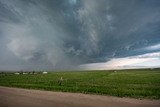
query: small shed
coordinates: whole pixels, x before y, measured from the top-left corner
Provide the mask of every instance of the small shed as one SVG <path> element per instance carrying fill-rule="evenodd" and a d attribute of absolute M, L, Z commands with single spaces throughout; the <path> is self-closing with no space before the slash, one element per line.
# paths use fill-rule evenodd
<path fill-rule="evenodd" d="M 24 72 L 23 74 L 25 75 L 29 73 Z"/>
<path fill-rule="evenodd" d="M 49 73 L 45 71 L 43 72 L 42 73 L 42 74 L 46 74 Z"/>
<path fill-rule="evenodd" d="M 17 72 L 13 74 L 18 75 L 21 74 Z"/>

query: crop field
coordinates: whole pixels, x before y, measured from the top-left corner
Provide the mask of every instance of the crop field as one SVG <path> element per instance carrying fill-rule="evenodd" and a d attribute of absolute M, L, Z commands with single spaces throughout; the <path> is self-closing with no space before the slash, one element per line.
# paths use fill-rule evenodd
<path fill-rule="evenodd" d="M 17 75 L 13 73 L 1 73 L 0 76 L 0 86 L 17 87 L 31 89 L 49 90 L 52 91 L 73 92 L 83 93 L 96 94 L 115 96 L 122 97 L 144 98 L 151 99 L 160 99 L 160 69 L 143 69 L 139 70 L 124 70 L 108 71 L 76 71 L 56 72 L 50 72 L 47 74 L 21 74 Z"/>

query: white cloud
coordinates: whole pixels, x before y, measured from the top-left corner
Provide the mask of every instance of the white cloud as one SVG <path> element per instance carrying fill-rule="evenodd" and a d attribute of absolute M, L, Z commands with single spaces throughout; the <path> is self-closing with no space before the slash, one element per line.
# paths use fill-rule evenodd
<path fill-rule="evenodd" d="M 33 57 L 33 54 L 36 50 L 38 46 L 38 39 L 32 36 L 29 32 L 30 32 L 28 28 L 28 26 L 8 26 L 9 29 L 7 33 L 6 31 L 6 35 L 8 36 L 9 42 L 7 45 L 8 49 L 13 52 L 16 56 L 25 60 L 28 60 Z"/>
<path fill-rule="evenodd" d="M 145 48 L 145 50 L 159 50 L 160 48 L 160 44 L 155 44 L 157 45 L 153 45 Z"/>
<path fill-rule="evenodd" d="M 160 58 L 160 52 L 152 52 L 154 53 L 149 53 L 141 55 L 135 56 L 132 57 L 135 58 L 133 57 L 137 58 L 135 57 L 140 58 Z"/>
<path fill-rule="evenodd" d="M 86 64 L 80 65 L 80 68 L 92 70 L 92 69 L 96 70 L 97 68 L 97 70 L 112 69 L 121 69 L 136 68 L 144 68 L 148 67 L 146 68 L 151 67 L 151 68 L 154 67 L 160 67 L 160 52 L 156 52 L 158 53 L 151 53 L 140 55 L 128 57 L 120 58 L 114 58 L 107 62 L 101 63 L 96 63 Z"/>

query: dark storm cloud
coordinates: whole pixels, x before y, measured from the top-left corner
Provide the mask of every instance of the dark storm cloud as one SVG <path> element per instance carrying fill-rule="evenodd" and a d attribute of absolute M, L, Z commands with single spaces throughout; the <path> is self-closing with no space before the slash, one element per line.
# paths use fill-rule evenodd
<path fill-rule="evenodd" d="M 96 62 L 102 62 L 107 61 L 112 58 L 117 58 L 129 56 L 142 54 L 150 52 L 158 51 L 159 47 L 155 49 L 151 48 L 154 46 L 159 46 L 160 40 L 160 1 L 156 0 L 98 0 L 100 1 L 94 0 L 0 0 L 0 57 L 1 69 L 24 69 L 28 70 L 39 69 L 73 69 L 80 64 Z"/>

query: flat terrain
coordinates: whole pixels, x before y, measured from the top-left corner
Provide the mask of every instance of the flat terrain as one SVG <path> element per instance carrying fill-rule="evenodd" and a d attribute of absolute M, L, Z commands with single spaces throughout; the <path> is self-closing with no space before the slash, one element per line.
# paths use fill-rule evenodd
<path fill-rule="evenodd" d="M 23 89 L 13 88 L 0 87 L 0 106 L 3 107 L 160 107 L 160 100 L 142 100 L 126 98 L 122 98 L 103 96 L 95 95 L 77 94 L 71 93 L 53 92 L 46 91 L 32 90 Z"/>
<path fill-rule="evenodd" d="M 125 97 L 130 97 L 138 99 L 160 99 L 160 69 L 142 69 L 140 70 L 131 70 L 101 71 L 77 71 L 73 72 L 69 71 L 65 72 L 50 72 L 47 74 L 37 73 L 23 74 L 17 75 L 13 73 L 0 73 L 0 86 L 15 87 L 25 88 L 30 89 L 35 89 L 53 91 L 71 92 L 93 94 L 108 95 L 112 96 Z M 63 80 L 60 85 L 61 76 Z"/>

